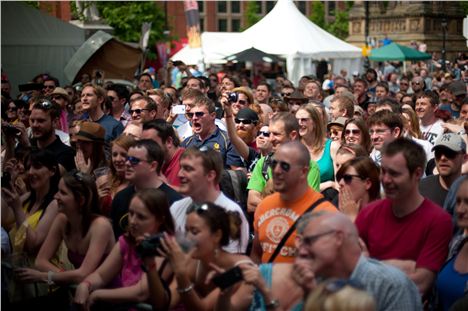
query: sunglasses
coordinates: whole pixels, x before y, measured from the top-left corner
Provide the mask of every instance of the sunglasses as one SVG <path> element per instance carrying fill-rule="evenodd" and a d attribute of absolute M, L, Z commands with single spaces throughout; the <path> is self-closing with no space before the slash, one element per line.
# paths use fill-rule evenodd
<path fill-rule="evenodd" d="M 268 138 L 269 138 L 270 134 L 270 132 L 264 131 L 259 131 L 257 136 L 262 136 Z"/>
<path fill-rule="evenodd" d="M 198 118 L 200 118 L 204 116 L 205 114 L 205 112 L 200 111 L 198 112 L 194 112 L 196 113 L 191 112 L 187 112 L 186 115 L 189 119 L 191 119 L 195 116 L 194 115 Z"/>
<path fill-rule="evenodd" d="M 257 122 L 252 120 L 246 119 L 241 119 L 235 118 L 235 123 L 237 124 L 241 123 L 245 125 L 255 124 Z"/>
<path fill-rule="evenodd" d="M 274 170 L 279 163 L 281 169 L 285 172 L 289 172 L 291 168 L 292 165 L 284 161 L 282 161 L 272 160 L 270 164 L 271 169 Z"/>
<path fill-rule="evenodd" d="M 337 176 L 337 178 L 338 182 L 342 180 L 343 179 L 346 185 L 351 183 L 353 178 L 355 177 L 360 179 L 362 180 L 363 178 L 359 175 L 348 174 L 344 174 L 341 176 Z"/>
<path fill-rule="evenodd" d="M 436 160 L 440 160 L 443 154 L 447 159 L 453 160 L 460 153 L 449 149 L 443 148 L 445 149 L 437 148 L 434 153 Z"/>
<path fill-rule="evenodd" d="M 331 133 L 329 134 L 336 136 L 340 135 L 339 134 L 339 131 L 333 130 L 329 132 Z"/>
<path fill-rule="evenodd" d="M 48 101 L 46 101 L 36 104 L 37 105 L 42 108 L 46 110 L 51 109 L 53 107 L 52 103 Z"/>
<path fill-rule="evenodd" d="M 360 134 L 361 131 L 358 129 L 346 129 L 345 131 L 345 135 L 349 135 L 351 134 L 356 135 Z"/>
<path fill-rule="evenodd" d="M 290 93 L 281 93 L 282 98 L 283 97 L 289 96 L 293 93 L 292 92 Z"/>
<path fill-rule="evenodd" d="M 242 100 L 240 99 L 236 102 L 239 104 L 243 105 L 247 105 L 247 101 L 246 100 Z"/>
<path fill-rule="evenodd" d="M 411 82 L 412 85 L 419 85 L 422 83 L 420 82 Z"/>
<path fill-rule="evenodd" d="M 209 204 L 204 203 L 202 204 L 192 203 L 187 210 L 187 214 L 189 214 L 193 212 L 195 212 L 198 214 L 200 214 L 209 210 Z"/>
<path fill-rule="evenodd" d="M 140 162 L 144 161 L 142 162 L 147 162 L 147 161 L 131 156 L 127 156 L 126 160 L 132 165 L 130 166 L 137 166 Z"/>
<path fill-rule="evenodd" d="M 145 109 L 133 109 L 135 110 L 130 109 L 129 112 L 131 114 L 135 113 L 137 114 L 141 114 L 142 111 L 146 111 L 150 109 L 143 108 Z"/>
<path fill-rule="evenodd" d="M 44 84 L 43 89 L 55 89 L 55 86 L 49 85 L 45 85 Z"/>
<path fill-rule="evenodd" d="M 8 107 L 8 109 L 6 110 L 11 111 L 16 111 L 19 109 L 16 107 Z"/>

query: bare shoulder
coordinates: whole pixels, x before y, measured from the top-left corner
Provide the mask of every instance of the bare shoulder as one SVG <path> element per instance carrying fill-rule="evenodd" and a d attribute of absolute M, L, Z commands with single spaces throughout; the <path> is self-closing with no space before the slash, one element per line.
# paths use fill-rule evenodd
<path fill-rule="evenodd" d="M 90 230 L 108 231 L 109 229 L 112 230 L 112 226 L 110 220 L 103 216 L 99 216 L 95 218 L 94 218 L 90 226 Z"/>

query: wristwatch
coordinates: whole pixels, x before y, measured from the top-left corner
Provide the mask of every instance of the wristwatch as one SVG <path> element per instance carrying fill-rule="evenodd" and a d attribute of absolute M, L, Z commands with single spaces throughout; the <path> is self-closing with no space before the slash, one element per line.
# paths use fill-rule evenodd
<path fill-rule="evenodd" d="M 277 299 L 272 299 L 270 302 L 265 305 L 265 308 L 268 310 L 273 310 L 279 307 L 279 300 Z"/>

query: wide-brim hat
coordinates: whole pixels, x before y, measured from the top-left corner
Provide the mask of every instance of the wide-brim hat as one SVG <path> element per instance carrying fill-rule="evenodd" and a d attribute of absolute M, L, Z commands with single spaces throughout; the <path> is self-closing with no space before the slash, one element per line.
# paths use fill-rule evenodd
<path fill-rule="evenodd" d="M 63 97 L 68 101 L 66 102 L 70 102 L 70 98 L 66 90 L 60 87 L 56 87 L 52 93 L 51 92 L 51 96 L 58 95 L 62 96 Z"/>
<path fill-rule="evenodd" d="M 102 126 L 95 122 L 83 121 L 79 126 L 80 128 L 77 134 L 74 135 L 73 140 L 74 141 L 82 141 L 97 142 L 104 143 L 105 131 L 105 130 Z"/>

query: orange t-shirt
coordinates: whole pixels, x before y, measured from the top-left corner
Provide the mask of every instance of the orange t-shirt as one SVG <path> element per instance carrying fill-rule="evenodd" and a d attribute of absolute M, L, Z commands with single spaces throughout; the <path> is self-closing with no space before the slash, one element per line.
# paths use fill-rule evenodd
<path fill-rule="evenodd" d="M 262 250 L 262 255 L 261 262 L 266 264 L 285 234 L 294 223 L 312 204 L 323 196 L 319 193 L 310 188 L 303 197 L 293 202 L 287 202 L 281 199 L 280 194 L 277 192 L 263 199 L 256 209 L 254 217 L 254 225 L 255 233 L 258 237 Z M 296 235 L 296 230 L 290 236 L 273 262 L 292 263 L 296 255 L 295 239 Z M 312 212 L 325 211 L 337 212 L 336 207 L 328 201 L 324 201 L 315 208 Z"/>

